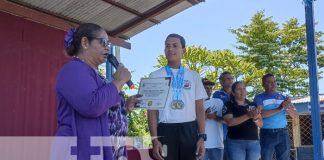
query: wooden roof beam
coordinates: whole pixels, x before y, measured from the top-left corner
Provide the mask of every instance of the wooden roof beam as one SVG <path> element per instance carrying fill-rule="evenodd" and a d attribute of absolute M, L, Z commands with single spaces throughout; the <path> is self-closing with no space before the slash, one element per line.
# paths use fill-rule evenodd
<path fill-rule="evenodd" d="M 195 5 L 201 2 L 204 2 L 206 0 L 186 0 L 193 5 Z"/>
<path fill-rule="evenodd" d="M 130 21 L 126 24 L 120 27 L 119 27 L 115 30 L 110 32 L 110 35 L 117 37 L 131 29 L 136 27 L 141 24 L 145 22 L 149 19 L 156 16 L 165 11 L 171 8 L 184 1 L 185 0 L 167 0 L 149 10 L 144 13 L 143 12 L 143 16 L 138 18 L 134 18 L 134 19 Z"/>
<path fill-rule="evenodd" d="M 116 7 L 128 12 L 133 14 L 139 17 L 142 17 L 143 15 L 143 14 L 134 9 L 133 9 L 122 4 L 118 2 L 111 0 L 102 0 Z M 157 20 L 152 18 L 153 19 L 149 19 L 149 21 L 154 22 L 152 23 L 158 24 L 161 22 Z"/>

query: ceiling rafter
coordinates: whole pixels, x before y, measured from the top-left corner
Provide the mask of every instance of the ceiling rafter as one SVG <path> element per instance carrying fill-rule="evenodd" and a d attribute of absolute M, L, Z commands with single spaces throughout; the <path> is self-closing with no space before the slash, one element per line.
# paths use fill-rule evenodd
<path fill-rule="evenodd" d="M 195 5 L 201 2 L 204 2 L 206 0 L 186 0 L 189 2 L 193 5 Z"/>
<path fill-rule="evenodd" d="M 142 14 L 142 17 L 135 18 L 124 25 L 120 27 L 119 27 L 115 30 L 110 32 L 110 35 L 115 36 L 119 36 L 131 29 L 134 28 L 150 19 L 155 16 L 160 14 L 165 11 L 171 8 L 184 1 L 186 0 L 168 0 L 163 2 Z"/>
<path fill-rule="evenodd" d="M 111 0 L 102 0 L 116 7 L 128 12 L 133 14 L 139 17 L 143 17 L 143 14 L 134 9 L 133 9 L 122 4 L 118 2 Z M 152 18 L 148 20 L 151 21 L 153 23 L 157 24 L 161 23 L 161 22 L 155 19 Z"/>
<path fill-rule="evenodd" d="M 110 8 L 106 6 L 111 6 L 118 9 L 114 12 L 117 13 L 121 10 L 130 14 L 134 15 L 134 18 L 129 19 L 121 18 L 117 15 L 117 17 L 112 17 L 103 13 L 110 21 L 117 20 L 114 18 L 118 18 L 123 22 L 112 29 L 108 24 L 104 24 L 100 19 L 96 20 L 92 20 L 96 23 L 103 26 L 106 30 L 113 44 L 127 48 L 131 48 L 130 43 L 125 41 L 136 34 L 148 28 L 154 24 L 158 24 L 162 21 L 168 18 L 163 16 L 159 19 L 155 18 L 161 14 L 173 15 L 185 9 L 188 5 L 192 6 L 204 1 L 206 0 L 162 0 L 146 11 L 136 9 L 136 7 L 128 6 L 116 0 L 100 0 L 100 1 L 109 5 L 105 6 L 98 6 L 99 9 L 106 8 Z M 86 18 L 85 12 L 90 12 L 94 9 L 96 9 L 95 5 L 87 9 L 87 5 L 82 5 L 78 6 L 73 13 L 74 17 L 71 12 L 65 14 L 61 11 L 57 12 L 57 7 L 53 6 L 50 6 L 54 4 L 49 3 L 44 6 L 40 5 L 45 3 L 33 0 L 0 0 L 1 3 L 5 3 L 8 7 L 4 7 L 4 5 L 0 6 L 0 11 L 4 11 L 10 13 L 24 17 L 25 19 L 29 19 L 36 22 L 62 29 L 63 30 L 68 30 L 72 26 L 77 26 L 88 21 L 81 21 L 82 18 L 75 17 L 75 15 L 80 15 L 84 18 Z M 140 7 L 141 3 L 149 4 L 151 0 L 133 0 L 135 5 Z M 76 3 L 80 1 L 80 4 L 83 4 L 86 0 L 69 0 L 69 2 Z M 179 11 L 173 13 L 172 7 L 179 7 Z M 149 25 L 141 26 L 148 22 Z M 52 0 L 41 0 L 45 2 Z M 184 1 L 187 4 L 182 5 Z M 63 21 L 58 21 L 59 18 Z"/>

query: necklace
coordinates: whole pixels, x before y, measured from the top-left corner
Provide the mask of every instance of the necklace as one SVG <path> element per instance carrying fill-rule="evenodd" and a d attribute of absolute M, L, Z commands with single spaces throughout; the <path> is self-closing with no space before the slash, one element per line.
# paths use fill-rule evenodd
<path fill-rule="evenodd" d="M 85 62 L 85 60 L 77 56 L 73 56 L 73 57 L 78 59 L 84 62 Z"/>
<path fill-rule="evenodd" d="M 71 56 L 74 58 L 78 59 L 87 64 L 89 65 L 88 63 L 86 63 L 87 62 L 83 59 L 77 56 Z M 100 75 L 100 73 L 97 68 L 90 67 L 93 68 L 98 75 Z M 92 65 L 90 65 L 90 66 L 91 66 Z"/>

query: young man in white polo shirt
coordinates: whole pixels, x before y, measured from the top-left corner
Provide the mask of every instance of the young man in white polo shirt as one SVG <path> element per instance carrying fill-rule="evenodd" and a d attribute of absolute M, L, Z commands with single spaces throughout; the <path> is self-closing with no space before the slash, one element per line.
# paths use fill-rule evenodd
<path fill-rule="evenodd" d="M 165 55 L 168 62 L 166 66 L 159 69 L 151 73 L 149 77 L 171 77 L 171 86 L 165 108 L 161 110 L 148 110 L 149 129 L 152 137 L 159 137 L 152 140 L 153 146 L 153 157 L 159 160 L 189 160 L 202 159 L 204 154 L 205 149 L 204 142 L 207 138 L 205 132 L 205 111 L 203 105 L 203 99 L 207 99 L 207 95 L 202 83 L 200 75 L 198 73 L 185 68 L 181 64 L 181 59 L 186 50 L 185 45 L 185 41 L 183 37 L 177 34 L 169 34 L 165 41 Z"/>
<path fill-rule="evenodd" d="M 204 160 L 223 160 L 224 147 L 223 140 L 223 124 L 222 111 L 224 104 L 222 100 L 218 98 L 210 98 L 212 94 L 212 90 L 215 83 L 205 78 L 202 81 L 205 89 L 208 96 L 208 98 L 204 100 L 204 107 L 206 111 L 206 121 L 205 130 L 208 138 L 205 144 L 206 151 L 205 152 Z"/>

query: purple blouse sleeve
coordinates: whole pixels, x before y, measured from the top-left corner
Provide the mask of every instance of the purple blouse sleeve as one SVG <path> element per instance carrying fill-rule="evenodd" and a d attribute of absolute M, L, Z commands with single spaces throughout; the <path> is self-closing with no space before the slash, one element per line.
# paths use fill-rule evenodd
<path fill-rule="evenodd" d="M 113 106 L 120 102 L 120 97 L 117 89 L 114 84 L 110 83 L 106 84 L 102 83 L 101 85 L 98 81 L 98 78 L 94 70 L 82 62 L 73 62 L 64 66 L 60 73 L 58 77 L 57 84 L 57 88 L 58 94 L 61 94 L 66 101 L 80 114 L 87 117 L 97 117 L 101 115 L 106 112 L 108 108 Z"/>

